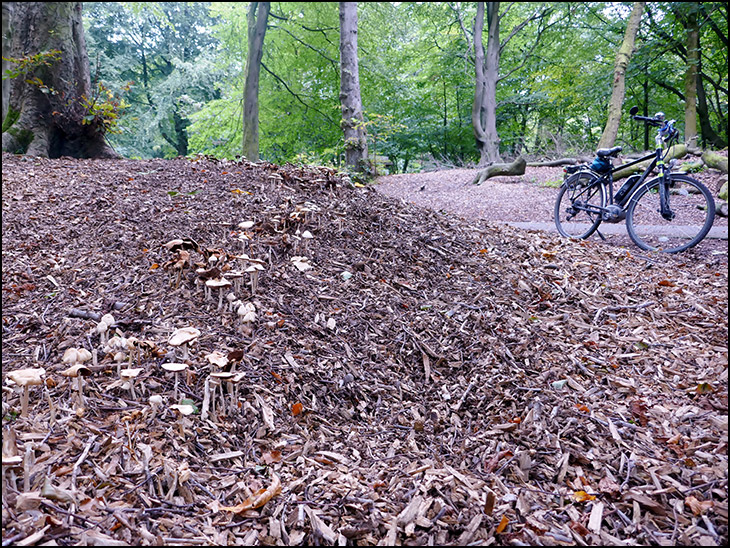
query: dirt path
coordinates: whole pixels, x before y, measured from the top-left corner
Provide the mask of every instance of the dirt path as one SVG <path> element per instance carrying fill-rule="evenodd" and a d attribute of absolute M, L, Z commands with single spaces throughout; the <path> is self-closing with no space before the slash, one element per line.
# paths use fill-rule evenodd
<path fill-rule="evenodd" d="M 552 226 L 554 205 L 558 190 L 553 184 L 563 179 L 562 168 L 538 168 L 528 167 L 524 176 L 516 177 L 495 177 L 478 186 L 470 183 L 478 170 L 472 169 L 457 169 L 423 173 L 382 176 L 376 180 L 376 188 L 383 194 L 440 212 L 459 215 L 467 219 L 485 219 L 490 221 L 510 223 L 540 223 L 541 227 Z M 721 240 L 707 238 L 693 249 L 669 260 L 686 261 L 688 258 L 713 264 L 728 264 L 728 239 Z M 635 254 L 640 252 L 625 233 L 624 225 L 620 224 L 617 231 L 615 225 L 604 231 L 605 243 L 613 247 L 623 247 Z M 696 175 L 710 188 L 715 189 L 718 177 L 710 172 Z M 717 217 L 714 226 L 727 229 L 727 219 Z M 594 235 L 592 239 L 600 241 L 600 235 Z"/>

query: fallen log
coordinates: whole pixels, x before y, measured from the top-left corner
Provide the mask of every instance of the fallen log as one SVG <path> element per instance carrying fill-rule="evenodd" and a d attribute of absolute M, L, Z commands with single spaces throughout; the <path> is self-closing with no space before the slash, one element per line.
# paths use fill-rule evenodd
<path fill-rule="evenodd" d="M 574 165 L 579 164 L 580 160 L 576 158 L 560 158 L 562 159 L 553 160 L 538 162 L 532 162 L 526 163 L 527 167 L 558 167 L 564 165 Z"/>
<path fill-rule="evenodd" d="M 709 167 L 720 171 L 727 174 L 728 172 L 728 158 L 717 153 L 710 151 L 705 151 L 702 155 L 702 161 Z"/>
<path fill-rule="evenodd" d="M 649 164 L 653 160 L 648 160 L 635 165 L 618 171 L 614 173 L 613 178 L 616 181 L 627 177 L 635 173 L 643 171 Z M 687 153 L 687 147 L 683 144 L 679 144 L 672 146 L 666 159 L 667 160 L 683 158 Z"/>
<path fill-rule="evenodd" d="M 492 177 L 499 176 L 514 176 L 523 175 L 527 164 L 524 158 L 518 157 L 515 161 L 509 164 L 494 164 L 478 172 L 472 180 L 472 184 L 480 185 L 486 180 Z"/>

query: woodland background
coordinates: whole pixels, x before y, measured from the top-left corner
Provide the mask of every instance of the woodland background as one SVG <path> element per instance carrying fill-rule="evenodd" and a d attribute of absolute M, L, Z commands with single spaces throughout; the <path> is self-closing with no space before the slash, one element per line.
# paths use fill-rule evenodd
<path fill-rule="evenodd" d="M 165 3 L 84 2 L 84 23 L 92 77 L 127 105 L 109 140 L 121 155 L 132 158 L 170 157 L 200 153 L 232 158 L 241 151 L 242 117 L 248 3 L 227 2 Z M 390 172 L 418 171 L 435 163 L 462 166 L 478 162 L 471 119 L 474 90 L 473 3 L 395 3 L 371 2 L 358 4 L 360 83 L 370 154 L 388 157 Z M 556 157 L 592 154 L 605 123 L 615 61 L 632 3 L 577 2 L 521 3 L 501 4 L 501 53 L 496 98 L 496 121 L 502 156 Z M 339 109 L 338 3 L 273 3 L 264 45 L 259 98 L 261 159 L 275 162 L 295 161 L 339 165 L 344 151 Z M 662 111 L 684 131 L 685 78 L 693 64 L 697 69 L 697 112 L 701 146 L 723 149 L 727 144 L 727 4 L 718 2 L 647 2 L 627 71 L 625 105 L 638 105 L 644 114 Z M 624 119 L 616 144 L 641 151 L 653 147 L 653 135 Z M 687 42 L 692 31 L 698 31 L 699 58 L 693 62 Z"/>

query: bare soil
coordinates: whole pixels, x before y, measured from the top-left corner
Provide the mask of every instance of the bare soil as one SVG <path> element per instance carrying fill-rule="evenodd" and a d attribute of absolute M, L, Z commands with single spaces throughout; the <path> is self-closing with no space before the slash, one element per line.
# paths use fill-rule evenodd
<path fill-rule="evenodd" d="M 219 161 L 212 158 L 136 161 L 51 160 L 2 155 L 2 311 L 3 545 L 590 545 L 726 545 L 728 540 L 728 302 L 726 265 L 707 260 L 642 257 L 629 248 L 593 242 L 578 242 L 402 202 L 371 188 L 355 188 L 329 168 Z M 525 193 L 504 220 L 539 209 L 527 196 L 538 196 L 549 213 L 551 189 L 489 182 L 477 190 L 451 180 L 470 196 Z M 30 388 L 28 416 L 22 416 L 22 390 L 9 376 L 24 368 L 42 368 L 44 383 Z M 62 359 L 72 347 L 94 352 L 81 390 Z M 201 331 L 187 353 L 170 343 L 171 333 L 185 326 Z M 222 296 L 206 294 L 204 281 L 219 277 L 241 282 Z M 414 199 L 439 185 L 428 175 L 412 192 Z M 172 361 L 189 366 L 177 379 L 161 366 Z M 106 334 L 115 344 L 103 340 L 98 328 L 103 314 L 113 315 Z M 233 275 L 255 263 L 264 267 L 258 274 Z M 230 307 L 228 293 L 244 304 Z"/>

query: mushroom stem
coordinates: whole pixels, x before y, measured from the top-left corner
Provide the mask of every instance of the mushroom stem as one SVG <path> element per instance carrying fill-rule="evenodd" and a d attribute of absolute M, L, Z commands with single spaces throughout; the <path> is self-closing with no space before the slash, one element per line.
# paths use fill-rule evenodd
<path fill-rule="evenodd" d="M 188 359 L 188 343 L 184 343 L 183 346 L 183 353 L 182 360 L 185 361 Z"/>
<path fill-rule="evenodd" d="M 77 378 L 78 397 L 79 401 L 79 406 L 82 407 L 84 406 L 83 389 L 83 375 L 79 374 Z"/>
<path fill-rule="evenodd" d="M 132 376 L 129 380 L 130 384 L 130 389 L 131 395 L 133 400 L 136 400 L 136 394 L 134 384 L 134 379 Z"/>
<path fill-rule="evenodd" d="M 178 400 L 178 383 L 179 373 L 177 372 L 175 372 L 175 381 L 174 386 L 175 402 L 179 401 Z"/>
<path fill-rule="evenodd" d="M 23 418 L 27 417 L 28 410 L 29 394 L 29 386 L 27 385 L 23 387 L 23 392 L 21 398 L 21 417 Z"/>
<path fill-rule="evenodd" d="M 257 290 L 258 280 L 258 272 L 259 271 L 255 270 L 252 273 L 251 284 L 251 288 L 252 294 L 255 294 Z"/>

